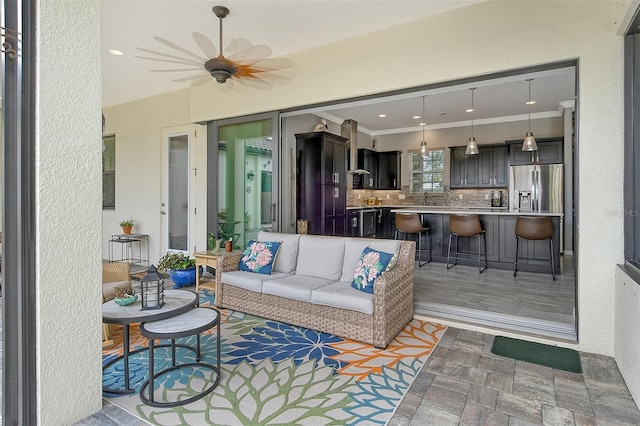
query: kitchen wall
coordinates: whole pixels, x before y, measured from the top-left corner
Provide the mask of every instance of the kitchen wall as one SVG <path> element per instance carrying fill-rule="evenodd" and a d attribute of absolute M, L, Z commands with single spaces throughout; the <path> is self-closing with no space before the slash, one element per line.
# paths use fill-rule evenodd
<path fill-rule="evenodd" d="M 409 193 L 409 187 L 403 187 L 403 190 L 351 190 L 347 192 L 347 202 L 348 206 L 360 206 L 365 205 L 369 197 L 376 198 L 380 205 L 385 206 L 408 206 L 423 205 L 424 199 L 422 194 L 414 195 Z M 458 189 L 452 190 L 448 189 L 440 194 L 429 194 L 427 198 L 427 205 L 432 206 L 443 206 L 488 207 L 492 205 L 490 200 L 493 190 L 477 188 L 479 189 Z M 502 206 L 508 207 L 508 191 L 505 189 L 495 189 L 502 191 Z"/>

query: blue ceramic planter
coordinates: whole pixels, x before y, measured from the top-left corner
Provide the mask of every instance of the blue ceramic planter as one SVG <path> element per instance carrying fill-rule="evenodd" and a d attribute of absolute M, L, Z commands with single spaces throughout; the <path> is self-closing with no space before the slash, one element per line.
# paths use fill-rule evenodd
<path fill-rule="evenodd" d="M 196 279 L 196 270 L 195 266 L 190 268 L 182 270 L 170 270 L 169 275 L 174 284 L 173 288 L 176 289 L 186 286 L 190 286 L 195 285 Z M 201 277 L 203 271 L 202 266 L 199 266 L 199 273 Z"/>

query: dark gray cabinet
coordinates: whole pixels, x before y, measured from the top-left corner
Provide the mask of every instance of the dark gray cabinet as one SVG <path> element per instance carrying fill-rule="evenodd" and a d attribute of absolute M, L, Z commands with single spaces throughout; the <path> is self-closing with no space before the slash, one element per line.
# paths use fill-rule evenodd
<path fill-rule="evenodd" d="M 401 189 L 401 184 L 400 180 L 401 172 L 401 151 L 389 151 L 387 152 L 377 152 L 377 157 L 378 163 L 377 168 L 376 189 Z"/>
<path fill-rule="evenodd" d="M 479 148 L 479 174 L 478 187 L 508 187 L 508 168 L 509 154 L 507 145 L 502 147 Z"/>
<path fill-rule="evenodd" d="M 296 134 L 296 210 L 298 219 L 304 219 L 308 221 L 308 230 L 309 234 L 344 236 L 346 231 L 347 221 L 346 196 L 347 145 L 348 139 L 326 132 L 311 132 L 302 134 Z"/>
<path fill-rule="evenodd" d="M 451 148 L 450 163 L 450 188 L 472 188 L 478 186 L 478 179 L 479 155 L 469 155 L 465 154 L 465 147 L 457 147 Z"/>
<path fill-rule="evenodd" d="M 358 149 L 357 158 L 357 166 L 354 168 L 362 169 L 368 171 L 370 175 L 360 174 L 354 174 L 353 179 L 353 189 L 376 189 L 376 181 L 378 166 L 378 161 L 377 154 L 375 151 L 368 149 Z"/>
<path fill-rule="evenodd" d="M 506 141 L 509 145 L 510 165 L 549 164 L 563 164 L 563 138 L 538 138 L 537 141 L 538 151 L 522 151 L 522 140 L 514 140 Z"/>

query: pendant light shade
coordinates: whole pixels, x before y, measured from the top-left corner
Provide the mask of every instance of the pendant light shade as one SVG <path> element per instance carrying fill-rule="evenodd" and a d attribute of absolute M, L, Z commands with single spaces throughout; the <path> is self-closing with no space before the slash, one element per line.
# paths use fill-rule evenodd
<path fill-rule="evenodd" d="M 426 95 L 422 97 L 422 112 L 423 122 L 421 123 L 422 127 L 422 140 L 420 144 L 420 152 L 423 157 L 426 157 L 428 152 L 428 148 L 427 143 L 425 137 L 426 115 L 426 111 L 425 102 Z"/>
<path fill-rule="evenodd" d="M 474 101 L 474 94 L 475 88 L 471 88 L 471 135 L 469 139 L 466 147 L 465 154 L 470 155 L 475 155 L 479 154 L 478 147 L 474 136 L 473 135 L 473 123 Z"/>
<path fill-rule="evenodd" d="M 526 134 L 522 147 L 522 151 L 535 151 L 538 149 L 536 141 L 531 130 L 531 104 L 532 106 L 531 97 L 531 81 L 534 79 L 528 79 L 529 89 L 529 95 L 527 104 L 529 105 L 528 124 L 528 131 Z"/>

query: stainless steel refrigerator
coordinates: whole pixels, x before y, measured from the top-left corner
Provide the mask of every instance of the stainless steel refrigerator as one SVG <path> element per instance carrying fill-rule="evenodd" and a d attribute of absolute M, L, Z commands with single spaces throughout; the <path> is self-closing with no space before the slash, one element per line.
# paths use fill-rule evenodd
<path fill-rule="evenodd" d="M 514 166 L 510 166 L 509 195 L 510 210 L 533 211 L 563 212 L 563 164 L 549 164 L 547 165 L 536 165 Z"/>

